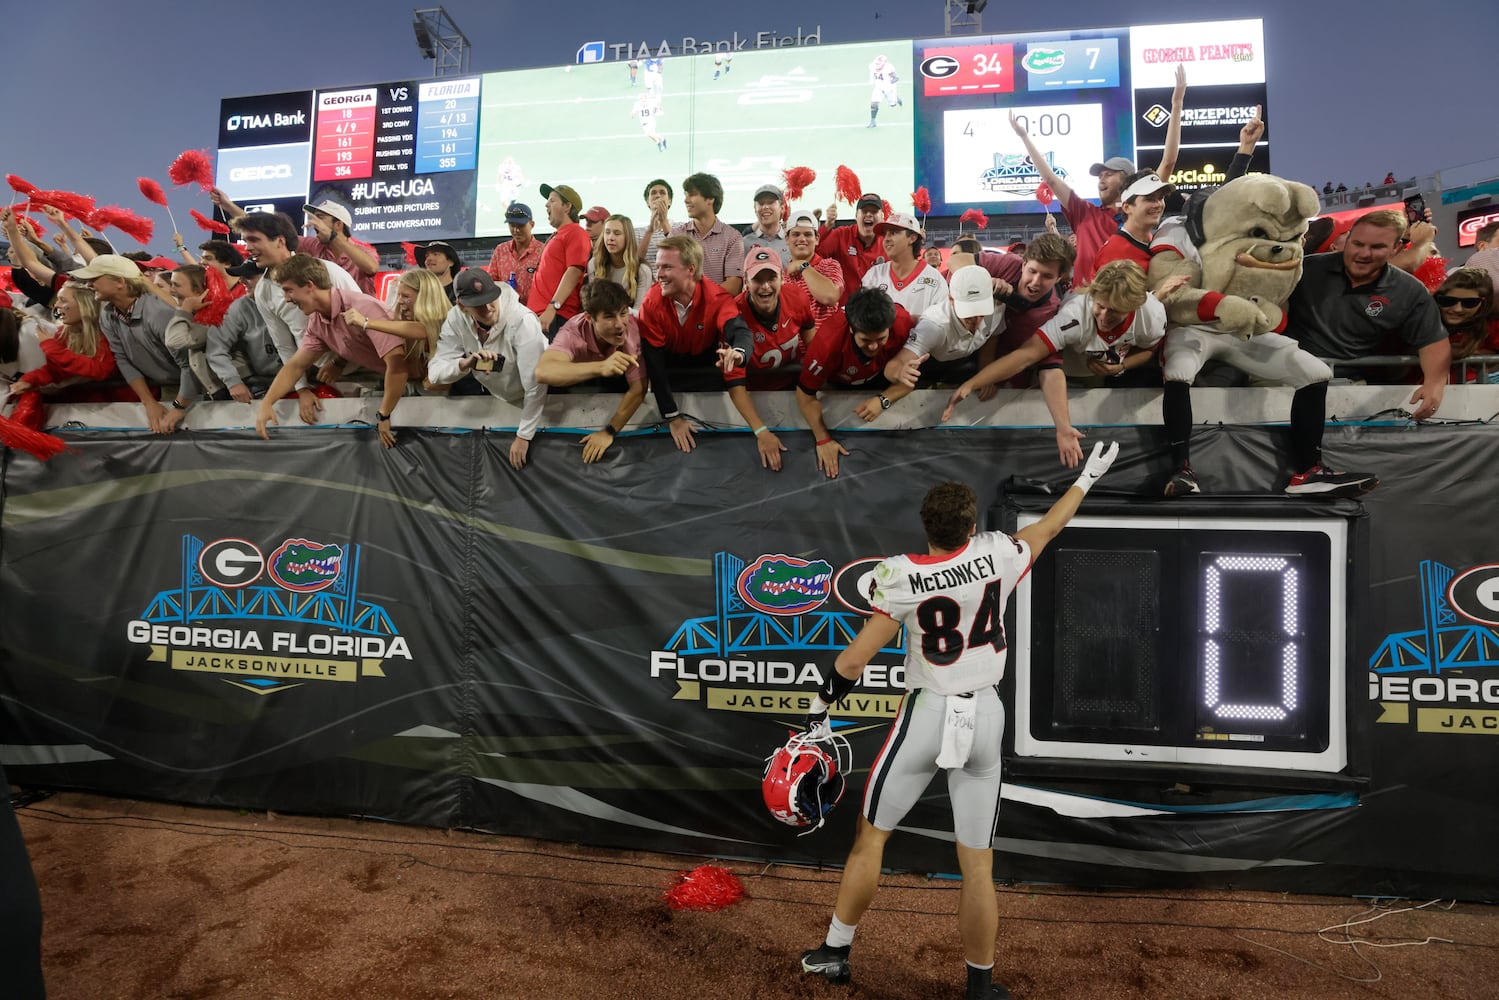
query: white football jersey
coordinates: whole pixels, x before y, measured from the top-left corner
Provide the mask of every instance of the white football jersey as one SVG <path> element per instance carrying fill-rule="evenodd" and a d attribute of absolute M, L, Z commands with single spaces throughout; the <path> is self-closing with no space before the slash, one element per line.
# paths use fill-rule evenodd
<path fill-rule="evenodd" d="M 1116 330 L 1104 332 L 1098 329 L 1094 319 L 1089 298 L 1085 293 L 1078 293 L 1066 299 L 1054 317 L 1037 332 L 1052 349 L 1083 355 L 1103 354 L 1112 350 L 1123 356 L 1125 347 L 1154 348 L 1165 335 L 1166 317 L 1164 307 L 1154 295 L 1148 295 L 1144 303 Z"/>
<path fill-rule="evenodd" d="M 895 303 L 903 306 L 914 320 L 918 320 L 929 310 L 948 301 L 948 283 L 937 270 L 921 262 L 913 272 L 903 281 L 895 277 L 890 263 L 883 260 L 869 269 L 862 280 L 862 287 L 883 289 Z"/>
<path fill-rule="evenodd" d="M 1005 611 L 1015 587 L 1030 569 L 1032 558 L 1028 544 L 1001 532 L 985 532 L 975 535 L 963 548 L 947 556 L 904 555 L 888 558 L 876 567 L 870 605 L 904 625 L 906 686 L 910 689 L 927 688 L 944 695 L 972 692 L 998 683 L 1004 674 L 1007 658 L 1007 639 L 1004 628 Z"/>

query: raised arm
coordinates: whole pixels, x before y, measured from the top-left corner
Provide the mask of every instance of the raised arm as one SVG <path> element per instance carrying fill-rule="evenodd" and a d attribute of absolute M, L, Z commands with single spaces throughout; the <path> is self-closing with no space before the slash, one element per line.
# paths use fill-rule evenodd
<path fill-rule="evenodd" d="M 1172 98 L 1172 106 L 1162 158 L 1156 172 L 1160 180 L 1167 181 L 1174 170 L 1179 153 L 1181 122 L 1186 84 L 1186 74 L 1183 66 L 1178 64 Z"/>
<path fill-rule="evenodd" d="M 1059 203 L 1066 205 L 1071 189 L 1054 170 L 1035 144 L 1018 118 L 1016 112 L 1012 110 L 1009 114 L 1009 120 L 1012 128 L 1021 140 L 1033 164 L 1044 181 L 1053 192 Z"/>

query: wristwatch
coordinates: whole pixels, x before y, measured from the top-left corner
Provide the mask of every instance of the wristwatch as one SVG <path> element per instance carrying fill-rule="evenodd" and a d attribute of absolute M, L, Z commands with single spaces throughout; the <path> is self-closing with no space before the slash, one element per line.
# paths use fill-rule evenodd
<path fill-rule="evenodd" d="M 560 311 L 561 304 L 554 300 L 549 302 L 550 308 L 554 311 Z"/>
<path fill-rule="evenodd" d="M 377 422 L 387 422 L 391 420 L 391 415 L 377 411 Z"/>
<path fill-rule="evenodd" d="M 892 404 L 890 400 L 884 395 L 880 394 L 878 398 L 880 402 L 882 410 L 888 410 Z"/>

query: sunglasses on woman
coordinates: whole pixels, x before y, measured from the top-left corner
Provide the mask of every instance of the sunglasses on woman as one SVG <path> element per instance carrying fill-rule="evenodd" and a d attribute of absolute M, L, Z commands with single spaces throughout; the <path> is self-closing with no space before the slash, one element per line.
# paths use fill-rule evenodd
<path fill-rule="evenodd" d="M 1438 294 L 1433 297 L 1437 305 L 1442 308 L 1456 307 L 1466 309 L 1478 308 L 1484 300 L 1482 296 L 1457 296 L 1446 294 Z"/>

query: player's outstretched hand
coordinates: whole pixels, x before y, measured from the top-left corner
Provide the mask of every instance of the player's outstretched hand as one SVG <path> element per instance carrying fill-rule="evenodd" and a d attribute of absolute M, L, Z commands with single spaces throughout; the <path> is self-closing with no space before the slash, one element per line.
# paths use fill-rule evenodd
<path fill-rule="evenodd" d="M 1117 442 L 1110 442 L 1107 446 L 1101 441 L 1094 445 L 1093 450 L 1085 465 L 1082 473 L 1075 484 L 1086 493 L 1109 469 L 1117 457 L 1119 448 Z"/>

